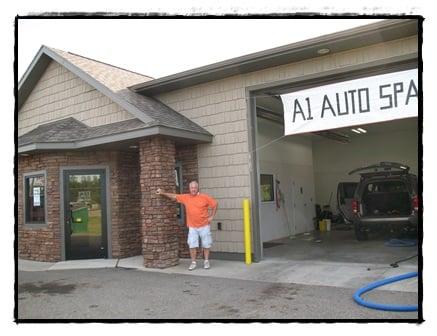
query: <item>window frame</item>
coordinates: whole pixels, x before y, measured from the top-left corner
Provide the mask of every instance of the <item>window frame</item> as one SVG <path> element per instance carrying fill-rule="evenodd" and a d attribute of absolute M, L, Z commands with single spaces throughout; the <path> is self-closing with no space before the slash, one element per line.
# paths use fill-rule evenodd
<path fill-rule="evenodd" d="M 261 173 L 259 179 L 260 183 L 259 183 L 260 201 L 262 204 L 266 204 L 273 203 L 276 201 L 276 193 L 275 178 L 275 174 L 269 173 Z M 262 196 L 261 183 L 261 176 L 264 175 L 271 176 L 272 178 L 272 196 L 273 196 L 272 200 L 263 200 Z"/>
<path fill-rule="evenodd" d="M 48 204 L 47 195 L 47 174 L 46 170 L 41 170 L 39 171 L 34 171 L 26 173 L 23 173 L 23 221 L 24 225 L 28 228 L 40 228 L 47 227 Z M 42 175 L 44 178 L 44 203 L 45 201 L 44 208 L 44 222 L 28 222 L 26 214 L 27 208 L 27 201 L 26 182 L 28 178 L 33 177 L 37 177 Z"/>

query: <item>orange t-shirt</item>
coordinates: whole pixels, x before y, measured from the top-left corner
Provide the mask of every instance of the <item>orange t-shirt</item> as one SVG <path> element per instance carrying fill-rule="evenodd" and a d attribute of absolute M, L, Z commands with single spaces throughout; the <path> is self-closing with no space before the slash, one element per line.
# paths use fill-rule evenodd
<path fill-rule="evenodd" d="M 199 228 L 208 224 L 208 208 L 213 208 L 217 206 L 217 201 L 205 194 L 200 194 L 200 193 L 194 196 L 190 194 L 180 194 L 176 195 L 176 201 L 183 204 L 186 208 L 187 220 L 187 227 Z"/>

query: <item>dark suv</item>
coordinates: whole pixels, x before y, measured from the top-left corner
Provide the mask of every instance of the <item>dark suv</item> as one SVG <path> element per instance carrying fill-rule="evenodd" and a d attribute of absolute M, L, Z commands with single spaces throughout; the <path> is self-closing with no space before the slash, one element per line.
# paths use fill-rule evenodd
<path fill-rule="evenodd" d="M 361 176 L 354 193 L 354 197 L 351 204 L 352 208 L 351 220 L 354 226 L 356 236 L 357 240 L 368 240 L 368 231 L 375 230 L 384 230 L 385 232 L 410 233 L 417 235 L 418 214 L 419 208 L 419 201 L 417 191 L 417 176 L 409 172 L 409 167 L 398 163 L 390 162 L 381 162 L 381 163 L 353 170 L 348 174 L 351 175 L 359 172 Z"/>

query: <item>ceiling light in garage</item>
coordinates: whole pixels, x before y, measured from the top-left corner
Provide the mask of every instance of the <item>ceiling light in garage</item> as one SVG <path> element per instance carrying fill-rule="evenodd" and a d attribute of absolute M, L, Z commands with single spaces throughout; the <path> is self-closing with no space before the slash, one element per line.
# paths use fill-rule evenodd
<path fill-rule="evenodd" d="M 320 48 L 322 49 L 318 49 L 317 52 L 319 55 L 324 55 L 330 52 L 330 49 L 326 48 Z"/>
<path fill-rule="evenodd" d="M 368 132 L 366 130 L 361 128 L 356 128 L 358 129 L 351 129 L 352 132 L 354 132 L 358 134 L 363 134 Z"/>

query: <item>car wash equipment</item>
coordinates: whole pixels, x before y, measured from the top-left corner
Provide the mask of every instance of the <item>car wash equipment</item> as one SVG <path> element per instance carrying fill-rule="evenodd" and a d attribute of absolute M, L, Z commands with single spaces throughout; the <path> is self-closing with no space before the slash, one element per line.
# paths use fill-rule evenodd
<path fill-rule="evenodd" d="M 418 276 L 418 272 L 412 272 L 377 281 L 369 284 L 359 289 L 354 293 L 353 298 L 358 304 L 368 308 L 387 311 L 396 311 L 401 312 L 418 311 L 418 305 L 405 306 L 397 305 L 392 305 L 376 303 L 370 301 L 366 301 L 361 298 L 361 295 L 374 289 L 391 283 L 411 278 Z"/>

